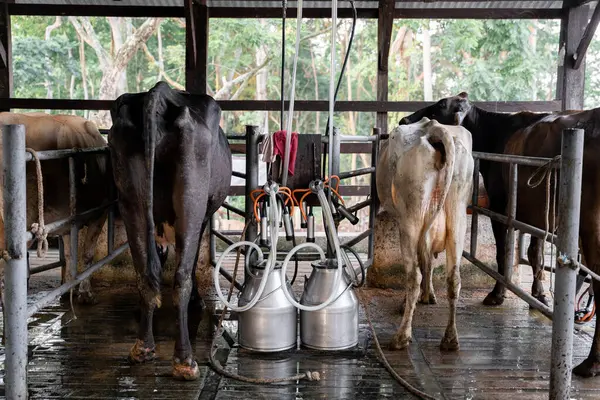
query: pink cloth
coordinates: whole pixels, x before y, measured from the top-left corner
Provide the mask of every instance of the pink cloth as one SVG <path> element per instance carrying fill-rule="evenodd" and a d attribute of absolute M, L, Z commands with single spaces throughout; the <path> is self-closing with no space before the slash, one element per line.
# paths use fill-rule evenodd
<path fill-rule="evenodd" d="M 284 163 L 285 153 L 286 131 L 282 130 L 274 133 L 273 137 L 273 141 L 274 155 L 279 155 L 281 159 L 282 163 L 282 169 Z M 298 133 L 293 131 L 290 144 L 290 154 L 289 159 L 288 172 L 290 175 L 294 175 L 295 165 L 297 153 L 298 143 Z"/>

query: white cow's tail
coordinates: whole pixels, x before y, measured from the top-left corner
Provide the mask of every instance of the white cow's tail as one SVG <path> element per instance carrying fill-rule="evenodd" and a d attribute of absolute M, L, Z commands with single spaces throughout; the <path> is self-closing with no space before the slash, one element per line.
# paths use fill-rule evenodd
<path fill-rule="evenodd" d="M 436 167 L 439 172 L 436 182 L 431 194 L 429 204 L 425 213 L 425 218 L 419 238 L 418 243 L 418 260 L 420 268 L 425 269 L 426 274 L 430 273 L 431 253 L 429 235 L 429 231 L 443 207 L 451 185 L 455 161 L 455 145 L 452 137 L 449 132 L 438 124 L 434 122 L 434 126 L 430 129 L 429 142 L 441 156 L 441 162 L 438 163 L 436 158 Z"/>

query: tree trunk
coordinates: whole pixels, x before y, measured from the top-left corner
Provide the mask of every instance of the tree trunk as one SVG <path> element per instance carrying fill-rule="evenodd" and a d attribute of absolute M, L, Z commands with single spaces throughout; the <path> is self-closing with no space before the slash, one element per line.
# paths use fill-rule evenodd
<path fill-rule="evenodd" d="M 315 60 L 314 53 L 312 46 L 310 46 L 311 62 L 311 63 L 313 74 L 315 90 L 315 100 L 319 100 L 319 89 L 318 78 Z M 320 130 L 320 112 L 317 111 L 315 117 L 315 132 L 319 132 Z M 283 124 L 283 120 L 281 123 Z"/>
<path fill-rule="evenodd" d="M 128 37 L 109 64 L 103 71 L 103 75 L 100 83 L 99 94 L 98 98 L 111 100 L 116 98 L 119 77 L 140 46 L 147 41 L 152 34 L 156 31 L 162 20 L 161 18 L 149 18 L 138 28 L 132 36 Z M 94 119 L 100 127 L 108 127 L 111 125 L 110 114 L 107 110 L 102 110 L 93 115 Z"/>
<path fill-rule="evenodd" d="M 432 80 L 431 57 L 431 47 L 430 26 L 430 22 L 427 23 L 423 30 L 423 74 L 424 96 L 424 101 L 433 101 L 432 86 Z"/>
<path fill-rule="evenodd" d="M 45 32 L 45 41 L 49 41 L 51 36 L 51 32 L 56 29 L 62 25 L 62 20 L 60 16 L 57 16 L 54 23 L 53 24 L 46 27 Z M 45 80 L 44 84 L 47 90 L 46 98 L 51 99 L 53 98 L 53 91 L 52 84 L 49 80 Z M 46 110 L 45 109 L 46 113 L 50 113 L 51 110 Z"/>
<path fill-rule="evenodd" d="M 268 95 L 267 90 L 268 72 L 268 68 L 263 68 L 256 74 L 256 100 L 267 100 Z M 267 49 L 265 45 L 257 46 L 256 55 L 256 64 L 261 65 L 266 62 L 267 58 Z M 269 112 L 265 110 L 264 115 L 262 123 L 263 132 L 269 132 Z M 266 21 L 261 20 L 261 25 L 266 27 Z"/>
<path fill-rule="evenodd" d="M 536 55 L 537 49 L 537 21 L 533 20 L 529 28 L 530 33 L 529 40 L 529 44 L 531 48 L 532 54 Z M 531 89 L 532 95 L 531 100 L 536 102 L 537 98 L 537 92 L 538 86 L 537 81 L 537 77 L 536 73 L 532 73 Z"/>

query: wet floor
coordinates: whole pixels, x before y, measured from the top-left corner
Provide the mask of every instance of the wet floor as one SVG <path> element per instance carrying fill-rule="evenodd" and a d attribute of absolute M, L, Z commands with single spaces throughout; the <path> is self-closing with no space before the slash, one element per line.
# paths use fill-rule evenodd
<path fill-rule="evenodd" d="M 233 372 L 252 377 L 272 377 L 289 376 L 309 370 L 319 372 L 322 380 L 265 386 L 248 384 L 221 377 L 210 368 L 207 359 L 216 321 L 213 301 L 208 301 L 204 313 L 194 313 L 195 353 L 201 369 L 201 378 L 194 382 L 179 382 L 171 379 L 171 358 L 174 342 L 174 308 L 167 300 L 155 316 L 155 332 L 158 359 L 153 363 L 132 366 L 127 363 L 126 356 L 135 339 L 137 330 L 138 296 L 133 285 L 96 287 L 99 303 L 94 306 L 76 306 L 74 316 L 68 303 L 56 302 L 35 317 L 30 323 L 31 355 L 28 374 L 30 399 L 92 398 L 99 399 L 355 399 L 413 398 L 381 366 L 374 351 L 372 336 L 366 325 L 362 308 L 359 343 L 356 349 L 335 353 L 317 352 L 303 349 L 272 355 L 255 355 L 238 348 L 232 340 L 236 334 L 236 321 L 228 321 L 226 335 L 217 339 L 220 347 L 216 357 Z M 414 339 L 407 351 L 385 351 L 392 366 L 415 386 L 441 399 L 548 399 L 551 323 L 540 314 L 529 310 L 526 304 L 511 296 L 502 307 L 491 309 L 480 304 L 486 290 L 464 290 L 461 295 L 457 323 L 461 349 L 455 353 L 442 353 L 439 349 L 447 318 L 447 304 L 442 295 L 443 288 L 438 288 L 439 305 L 418 305 L 414 320 Z M 380 340 L 386 346 L 402 318 L 397 308 L 401 295 L 393 291 L 367 290 L 372 317 Z M 600 399 L 600 378 L 588 380 L 574 378 L 572 399 Z M 583 332 L 575 336 L 575 363 L 585 358 L 591 342 L 590 334 Z M 165 300 L 170 297 L 165 288 Z"/>

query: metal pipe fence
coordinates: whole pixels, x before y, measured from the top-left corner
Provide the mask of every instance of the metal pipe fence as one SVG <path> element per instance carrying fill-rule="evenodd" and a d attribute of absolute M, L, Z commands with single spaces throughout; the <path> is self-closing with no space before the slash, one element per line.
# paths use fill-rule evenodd
<path fill-rule="evenodd" d="M 4 125 L 2 129 L 5 182 L 3 187 L 4 205 L 4 216 L 8 258 L 5 277 L 5 317 L 6 347 L 11 349 L 6 355 L 6 393 L 8 398 L 27 398 L 27 318 L 31 316 L 74 287 L 128 248 L 126 243 L 114 251 L 114 218 L 109 219 L 108 255 L 98 262 L 91 265 L 81 274 L 77 274 L 77 256 L 79 224 L 80 220 L 94 212 L 98 212 L 115 207 L 116 202 L 112 201 L 82 213 L 77 214 L 77 200 L 76 157 L 100 156 L 109 157 L 108 147 L 98 148 L 67 150 L 41 151 L 36 154 L 41 161 L 47 160 L 68 159 L 69 171 L 69 217 L 46 225 L 47 232 L 52 233 L 69 225 L 71 263 L 65 268 L 67 272 L 63 279 L 65 283 L 46 294 L 28 307 L 27 302 L 27 275 L 65 266 L 64 252 L 61 239 L 59 242 L 60 261 L 28 270 L 26 243 L 35 238 L 26 227 L 26 162 L 33 160 L 33 156 L 25 151 L 25 138 L 26 134 L 24 125 Z M 110 173 L 107 185 L 112 185 L 112 177 Z"/>
<path fill-rule="evenodd" d="M 571 383 L 572 355 L 576 267 L 590 271 L 577 263 L 578 249 L 584 130 L 580 129 L 565 129 L 562 135 L 561 166 L 552 165 L 553 159 L 476 152 L 472 153 L 475 162 L 473 180 L 474 187 L 471 208 L 472 216 L 470 252 L 463 251 L 463 256 L 497 281 L 502 283 L 513 293 L 553 321 L 553 329 L 550 386 L 550 399 L 568 399 Z M 558 235 L 548 234 L 543 230 L 516 220 L 518 173 L 518 165 L 536 167 L 560 168 L 559 215 Z M 512 272 L 515 259 L 515 230 L 520 230 L 518 262 L 525 258 L 523 232 L 546 241 L 556 241 L 559 254 L 555 270 L 556 276 L 554 311 L 512 282 Z M 480 160 L 509 164 L 509 178 L 507 216 L 477 206 Z M 503 275 L 493 270 L 476 258 L 478 214 L 482 214 L 507 226 L 504 268 Z"/>
<path fill-rule="evenodd" d="M 373 236 L 375 215 L 379 204 L 377 199 L 375 178 L 379 144 L 381 137 L 379 128 L 374 128 L 372 136 L 364 136 L 342 135 L 334 129 L 333 152 L 333 167 L 332 174 L 337 175 L 342 179 L 365 175 L 371 175 L 370 195 L 368 199 L 347 208 L 351 215 L 369 206 L 369 229 L 348 240 L 345 245 L 354 246 L 363 240 L 369 238 L 367 263 L 373 256 Z M 221 205 L 227 210 L 243 217 L 248 225 L 246 232 L 246 240 L 255 240 L 258 234 L 258 228 L 253 219 L 253 206 L 249 199 L 250 192 L 259 186 L 259 151 L 258 146 L 263 138 L 257 126 L 246 126 L 246 135 L 227 135 L 228 140 L 245 141 L 246 167 L 245 172 L 233 172 L 234 176 L 245 179 L 245 206 L 243 210 L 228 203 Z M 372 143 L 371 158 L 371 166 L 345 172 L 340 172 L 340 144 L 353 142 L 364 143 Z M 210 231 L 210 258 L 212 266 L 216 265 L 217 239 L 227 245 L 233 244 L 237 238 L 231 238 L 227 236 L 238 236 L 242 231 L 215 230 L 215 217 L 212 217 Z M 314 261 L 320 259 L 318 254 L 301 253 L 297 255 L 299 261 Z M 329 145 L 329 137 L 323 136 L 320 141 L 327 146 Z M 284 258 L 288 252 L 284 251 L 277 255 Z M 231 282 L 231 276 L 224 277 Z M 242 287 L 240 283 L 235 282 L 236 286 Z"/>

